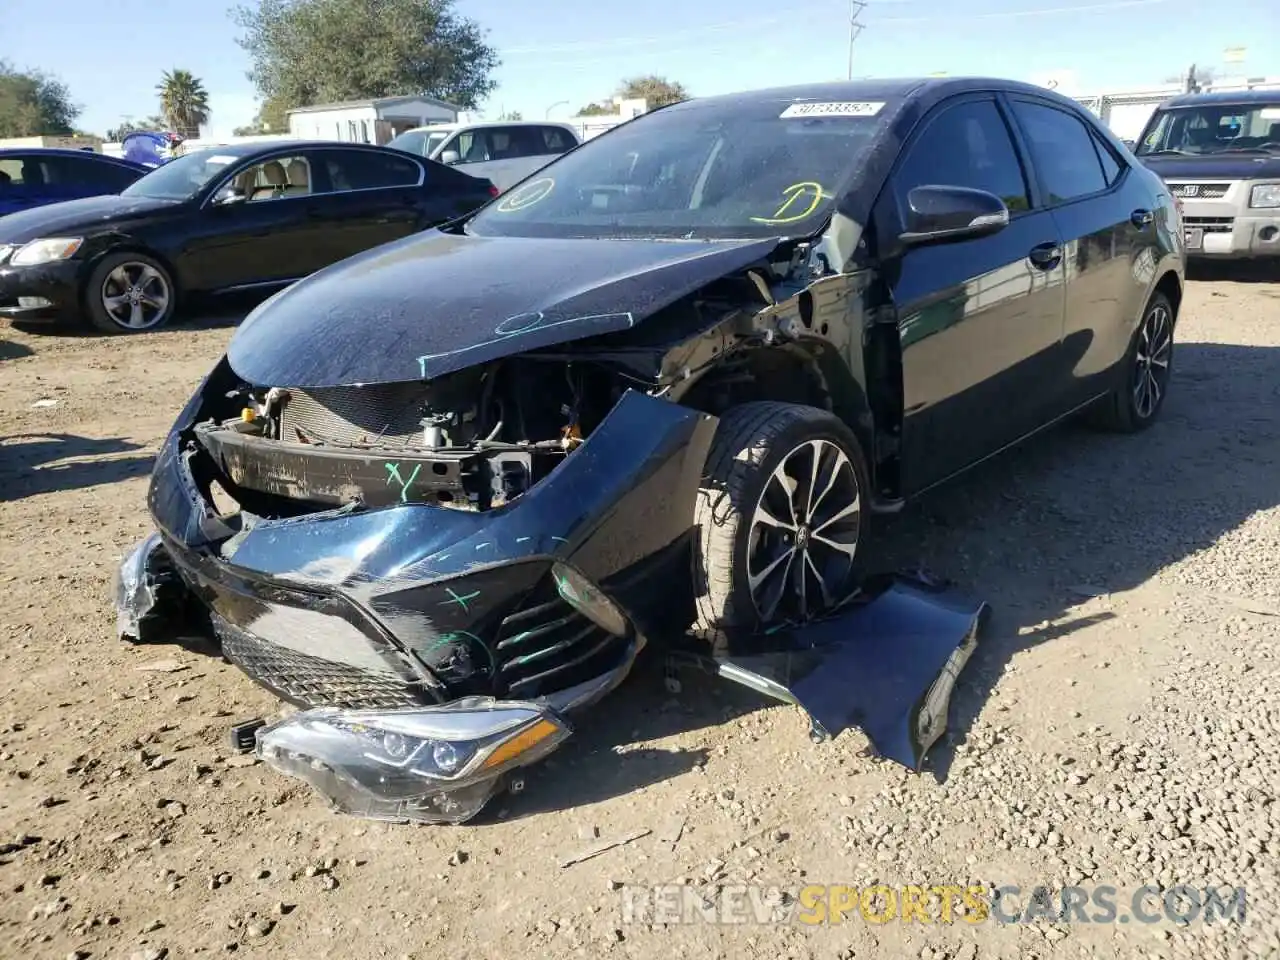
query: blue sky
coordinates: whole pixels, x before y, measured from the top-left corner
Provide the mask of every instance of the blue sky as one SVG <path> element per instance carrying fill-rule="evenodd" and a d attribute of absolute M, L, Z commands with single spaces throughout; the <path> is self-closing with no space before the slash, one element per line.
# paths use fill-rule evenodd
<path fill-rule="evenodd" d="M 802 4 L 780 4 L 766 0 L 655 0 L 609 7 L 594 0 L 458 0 L 458 10 L 484 24 L 504 61 L 488 111 L 519 110 L 527 117 L 564 117 L 583 103 L 609 96 L 622 77 L 654 71 L 682 82 L 696 95 L 797 82 L 842 79 L 847 73 L 849 0 L 809 0 Z M 1150 86 L 1196 62 L 1227 72 L 1280 76 L 1280 17 L 1274 0 L 1040 0 L 872 0 L 859 18 L 866 28 L 855 43 L 855 75 L 990 74 L 1033 80 L 1053 73 L 1073 77 L 1079 92 Z M 155 85 L 163 69 L 184 68 L 202 78 L 211 95 L 212 135 L 221 136 L 252 118 L 256 100 L 227 0 L 0 0 L 0 58 L 58 74 L 84 109 L 79 125 L 100 133 L 127 114 L 139 118 L 157 111 Z M 1228 68 L 1222 63 L 1225 48 L 1247 46 L 1246 63 Z"/>

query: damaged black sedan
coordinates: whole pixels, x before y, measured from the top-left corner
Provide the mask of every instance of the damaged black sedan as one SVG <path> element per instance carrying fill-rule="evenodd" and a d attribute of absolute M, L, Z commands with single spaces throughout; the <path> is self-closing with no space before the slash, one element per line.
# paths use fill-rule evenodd
<path fill-rule="evenodd" d="M 1116 430 L 1142 430 L 1157 418 L 1168 388 L 1182 271 L 1179 215 L 1165 187 L 1076 103 L 1040 88 L 1000 81 L 944 80 L 841 83 L 700 99 L 663 108 L 587 142 L 464 220 L 372 250 L 319 272 L 259 306 L 179 417 L 158 458 L 148 500 L 158 531 L 127 560 L 120 577 L 121 634 L 138 638 L 188 598 L 209 615 L 227 658 L 301 711 L 258 732 L 257 751 L 281 770 L 307 779 L 342 808 L 371 816 L 457 822 L 473 816 L 513 770 L 539 758 L 569 735 L 568 715 L 614 689 L 647 642 L 690 634 L 712 651 L 743 637 L 798 635 L 864 599 L 870 524 L 875 516 L 1053 422 L 1082 410 Z M 937 709 L 912 751 L 938 732 Z"/>

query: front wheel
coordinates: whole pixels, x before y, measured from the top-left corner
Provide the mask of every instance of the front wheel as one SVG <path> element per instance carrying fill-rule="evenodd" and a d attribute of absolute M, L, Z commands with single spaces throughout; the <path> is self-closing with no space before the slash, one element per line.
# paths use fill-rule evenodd
<path fill-rule="evenodd" d="M 1099 403 L 1091 418 L 1097 426 L 1111 431 L 1132 433 L 1146 429 L 1154 422 L 1163 406 L 1167 393 L 1173 364 L 1175 312 L 1170 300 L 1162 293 L 1156 293 L 1149 302 L 1124 363 L 1121 384 Z"/>
<path fill-rule="evenodd" d="M 91 273 L 84 292 L 85 306 L 89 320 L 95 328 L 108 333 L 141 333 L 162 327 L 172 319 L 177 303 L 176 291 L 172 278 L 162 264 L 146 254 L 129 252 L 108 255 L 97 264 Z"/>
<path fill-rule="evenodd" d="M 719 421 L 694 514 L 699 536 L 695 562 L 696 632 L 709 639 L 722 630 L 809 621 L 838 606 L 853 594 L 860 582 L 867 521 L 863 500 L 867 486 L 865 459 L 855 436 L 837 416 L 813 407 L 777 402 L 751 402 L 729 410 Z"/>

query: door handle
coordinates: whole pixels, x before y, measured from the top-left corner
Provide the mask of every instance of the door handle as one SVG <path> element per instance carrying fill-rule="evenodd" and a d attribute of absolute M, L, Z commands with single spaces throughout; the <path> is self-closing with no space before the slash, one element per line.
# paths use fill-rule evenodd
<path fill-rule="evenodd" d="M 1042 270 L 1050 270 L 1057 266 L 1062 260 L 1062 248 L 1058 243 L 1048 242 L 1033 247 L 1027 256 L 1033 265 Z"/>
<path fill-rule="evenodd" d="M 1132 212 L 1130 219 L 1134 226 L 1139 228 L 1143 228 L 1151 224 L 1154 218 L 1151 211 L 1143 209 L 1139 209 Z"/>

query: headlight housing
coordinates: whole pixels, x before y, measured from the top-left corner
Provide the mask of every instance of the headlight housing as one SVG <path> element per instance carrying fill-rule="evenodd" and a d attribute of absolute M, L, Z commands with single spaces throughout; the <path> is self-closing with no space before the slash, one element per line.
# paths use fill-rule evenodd
<path fill-rule="evenodd" d="M 15 266 L 26 266 L 68 259 L 79 250 L 83 242 L 83 238 L 54 237 L 34 240 L 18 248 L 11 258 L 11 264 Z"/>
<path fill-rule="evenodd" d="M 340 811 L 373 819 L 430 823 L 461 823 L 475 816 L 502 785 L 507 773 L 543 758 L 571 734 L 568 724 L 548 707 L 532 703 L 474 697 L 439 706 L 386 710 L 351 710 L 319 708 L 303 711 L 258 731 L 256 753 L 279 772 L 305 780 Z"/>
<path fill-rule="evenodd" d="M 1280 207 L 1280 183 L 1275 184 L 1262 184 L 1256 185 L 1252 188 L 1250 198 L 1250 207 L 1257 208 L 1275 208 Z"/>

